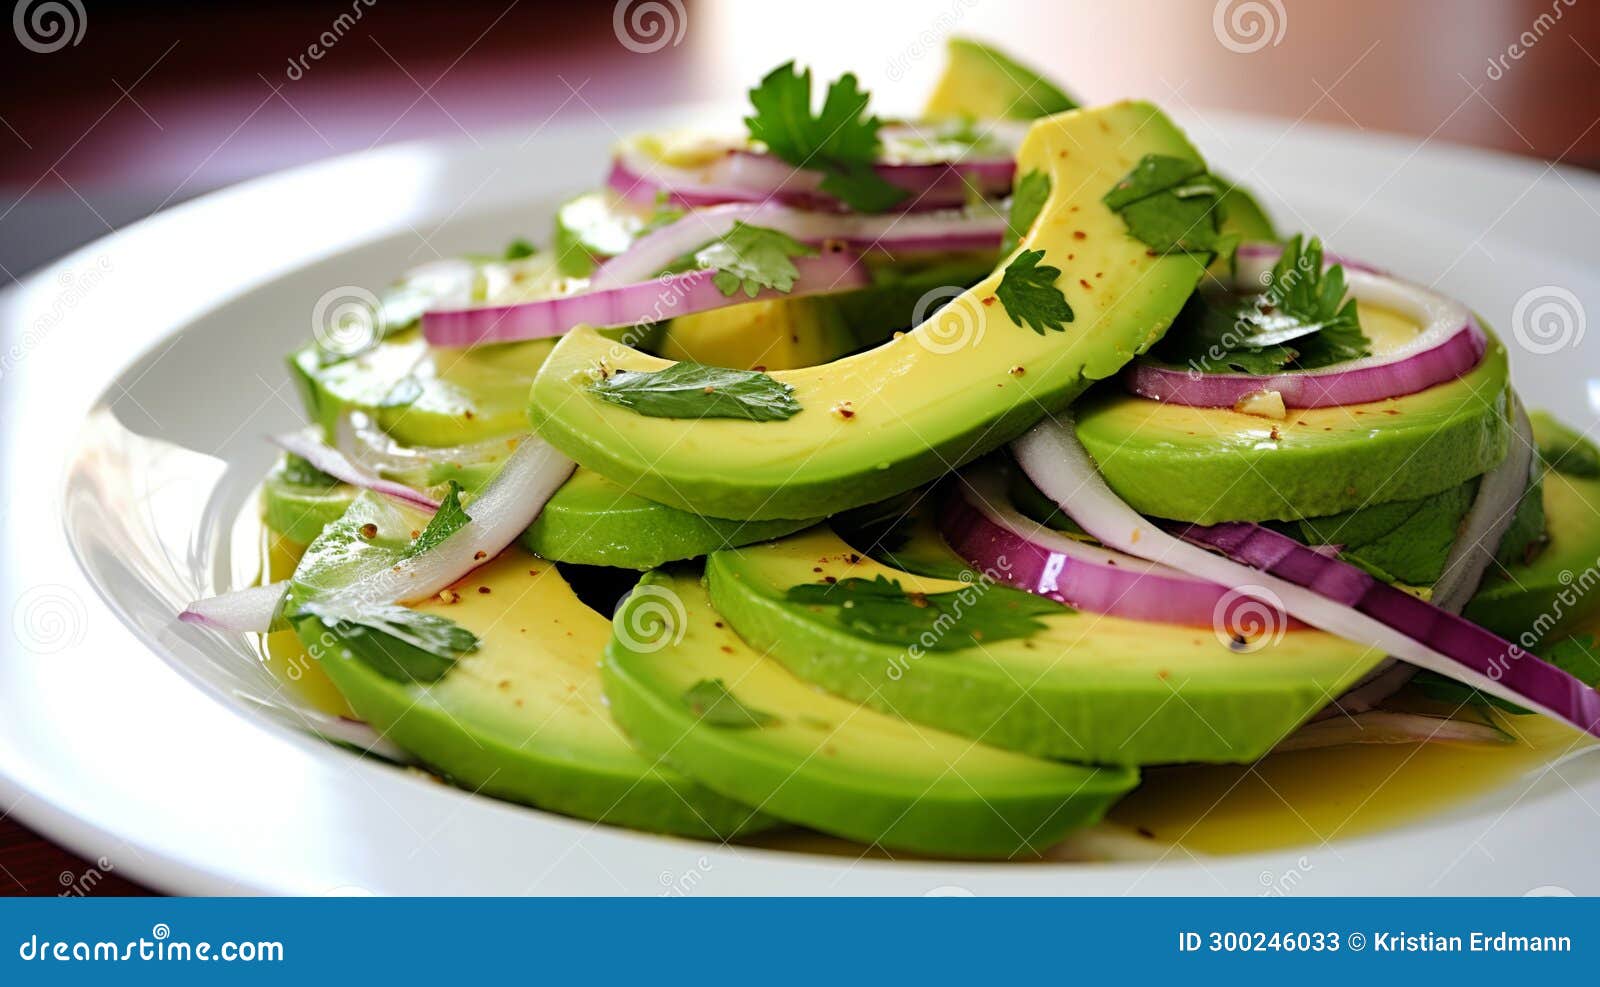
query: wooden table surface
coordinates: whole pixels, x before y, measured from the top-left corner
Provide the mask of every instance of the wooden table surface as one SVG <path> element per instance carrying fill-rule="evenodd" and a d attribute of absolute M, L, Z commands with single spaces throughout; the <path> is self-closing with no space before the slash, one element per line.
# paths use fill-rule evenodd
<path fill-rule="evenodd" d="M 0 43 L 0 275 L 14 279 L 51 257 L 147 213 L 225 184 L 305 161 L 403 139 L 440 136 L 471 140 L 488 129 L 604 116 L 622 109 L 738 94 L 774 64 L 797 57 L 827 76 L 853 69 L 888 111 L 911 112 L 939 70 L 937 38 L 952 31 L 985 36 L 1046 69 L 1088 102 L 1133 95 L 1184 108 L 1225 108 L 1281 116 L 1286 129 L 1310 121 L 1465 143 L 1590 167 L 1600 166 L 1600 17 L 1596 5 L 1557 0 L 1261 0 L 1137 0 L 1115 3 L 954 0 L 873 4 L 819 0 L 800 5 L 686 0 L 682 33 L 653 51 L 647 35 L 623 43 L 613 28 L 612 5 L 493 0 L 358 3 L 89 4 L 81 38 L 54 51 L 36 51 L 7 36 Z M 135 894 L 110 861 L 82 861 L 9 820 L 0 820 L 0 894 Z"/>

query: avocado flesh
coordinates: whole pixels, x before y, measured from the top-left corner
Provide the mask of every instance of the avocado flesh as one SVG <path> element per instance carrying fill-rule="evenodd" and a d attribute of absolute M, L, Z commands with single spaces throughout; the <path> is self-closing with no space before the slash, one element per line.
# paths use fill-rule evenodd
<path fill-rule="evenodd" d="M 1315 409 L 1290 409 L 1283 421 L 1245 414 L 1225 408 L 1195 408 L 1152 401 L 1127 393 L 1118 382 L 1109 382 L 1076 407 L 1077 434 L 1115 492 L 1142 514 L 1211 525 L 1223 521 L 1297 520 L 1337 514 L 1392 501 L 1417 499 L 1444 492 L 1492 469 L 1505 457 L 1510 439 L 1507 360 L 1504 346 L 1493 339 L 1480 365 L 1458 379 L 1410 395 L 1364 404 Z"/>
<path fill-rule="evenodd" d="M 849 577 L 894 579 L 906 590 L 930 593 L 972 588 L 973 583 L 922 577 L 890 568 L 854 552 L 832 532 L 821 527 L 772 543 L 715 553 L 708 557 L 707 574 L 713 604 L 743 639 L 815 686 L 906 719 L 1024 753 L 1079 762 L 1132 765 L 1177 762 L 1248 762 L 1259 757 L 1383 659 L 1379 652 L 1313 629 L 1292 629 L 1257 650 L 1236 652 L 1218 640 L 1213 629 L 1140 622 L 1068 610 L 1041 618 L 1046 627 L 1027 638 L 991 641 L 980 647 L 915 655 L 906 647 L 869 641 L 849 631 L 827 610 L 786 601 L 790 586 Z"/>
<path fill-rule="evenodd" d="M 263 520 L 267 528 L 300 545 L 310 544 L 326 526 L 334 522 L 344 513 L 359 491 L 355 487 L 342 483 L 331 486 L 313 486 L 289 482 L 281 469 L 275 469 L 263 482 L 261 496 Z"/>
<path fill-rule="evenodd" d="M 1040 334 L 1014 322 L 994 297 L 1004 271 L 999 268 L 922 324 L 877 348 L 817 367 L 771 373 L 790 387 L 803 410 L 785 421 L 649 418 L 586 393 L 599 370 L 659 371 L 670 363 L 612 343 L 590 328 L 577 327 L 559 342 L 533 383 L 529 414 L 540 435 L 583 465 L 656 501 L 720 517 L 759 519 L 814 517 L 869 503 L 929 481 L 1017 436 L 1043 414 L 1063 407 L 1096 380 L 1110 376 L 1162 334 L 1200 278 L 1206 257 L 1152 254 L 1100 200 L 1147 153 L 1199 158 L 1181 134 L 1153 105 L 1122 103 L 1090 111 L 1066 113 L 1034 123 L 1019 153 L 1019 171 L 1040 170 L 1052 176 L 1052 194 L 1021 245 L 1063 270 L 1059 285 L 1076 314 L 1064 333 Z"/>
<path fill-rule="evenodd" d="M 1463 616 L 1530 650 L 1571 631 L 1600 609 L 1600 586 L 1594 577 L 1600 564 L 1600 479 L 1571 475 L 1550 468 L 1543 475 L 1543 493 L 1547 541 L 1530 560 L 1503 560 L 1490 567 L 1477 593 L 1464 608 Z M 1530 415 L 1536 440 L 1544 446 L 1557 425 L 1547 415 Z"/>
<path fill-rule="evenodd" d="M 1099 821 L 1109 806 L 1138 783 L 1136 771 L 1065 764 L 1006 751 L 902 720 L 815 689 L 741 640 L 713 608 L 696 572 L 651 572 L 617 615 L 617 627 L 628 628 L 663 598 L 675 599 L 687 616 L 664 640 L 629 647 L 631 636 L 618 632 L 608 645 L 602 675 L 610 710 L 637 746 L 666 760 L 709 788 L 785 820 L 856 841 L 916 853 L 1004 858 L 1039 853 L 1071 830 Z M 758 727 L 728 727 L 699 718 L 684 695 L 704 680 L 721 680 L 740 703 L 775 716 L 777 721 Z"/>
<path fill-rule="evenodd" d="M 966 117 L 976 119 L 1005 119 L 1028 120 L 1076 109 L 1079 104 L 1070 96 L 1036 72 L 990 46 L 969 38 L 955 37 L 948 40 L 944 72 L 925 106 L 924 117 Z"/>
<path fill-rule="evenodd" d="M 513 546 L 453 587 L 460 600 L 450 605 L 435 597 L 414 607 L 446 618 L 477 634 L 481 643 L 441 679 L 429 684 L 405 683 L 383 676 L 344 649 L 318 620 L 307 618 L 295 622 L 300 638 L 350 705 L 378 732 L 464 788 L 582 818 L 659 832 L 723 839 L 771 825 L 770 819 L 709 791 L 634 751 L 605 708 L 597 663 L 610 633 L 609 621 L 580 602 L 553 566 Z M 428 517 L 365 493 L 308 550 L 295 574 L 293 594 L 301 600 L 346 584 L 363 572 L 390 565 Z M 375 538 L 356 534 L 367 523 L 379 529 Z"/>

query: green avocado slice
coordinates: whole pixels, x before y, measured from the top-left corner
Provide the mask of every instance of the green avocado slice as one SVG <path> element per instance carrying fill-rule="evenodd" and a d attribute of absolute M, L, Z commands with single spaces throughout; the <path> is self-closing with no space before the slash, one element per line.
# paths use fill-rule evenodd
<path fill-rule="evenodd" d="M 650 572 L 618 611 L 602 674 L 610 709 L 634 743 L 730 798 L 786 820 L 849 839 L 915 853 L 1002 858 L 1040 853 L 1069 831 L 1098 821 L 1110 805 L 1138 783 L 1137 772 L 1124 768 L 1094 768 L 1028 757 L 908 722 L 815 689 L 741 640 L 716 613 L 696 572 Z M 691 701 L 710 684 L 721 702 L 735 702 L 744 715 L 707 715 Z M 642 640 L 631 630 L 652 625 L 659 633 Z M 651 625 L 652 614 L 671 614 L 669 623 Z"/>
<path fill-rule="evenodd" d="M 355 487 L 341 483 L 317 485 L 293 482 L 281 466 L 272 471 L 263 482 L 261 495 L 264 524 L 271 530 L 298 544 L 308 545 L 329 525 L 343 515 L 359 491 Z"/>
<path fill-rule="evenodd" d="M 924 646 L 920 638 L 897 644 L 865 637 L 840 617 L 840 609 L 790 601 L 790 588 L 855 578 L 895 580 L 905 590 L 926 594 L 967 591 L 982 595 L 984 581 L 932 579 L 893 569 L 855 552 L 827 528 L 818 527 L 776 542 L 715 553 L 708 557 L 707 572 L 712 603 L 746 642 L 776 659 L 797 676 L 838 695 L 909 720 L 1033 755 L 1090 763 L 1247 762 L 1259 757 L 1383 658 L 1379 652 L 1309 628 L 1289 629 L 1231 648 L 1213 628 L 1146 623 L 1066 610 L 1036 618 L 1044 626 L 1025 637 L 985 638 L 981 645 L 946 651 Z M 957 623 L 942 634 L 977 630 Z"/>
<path fill-rule="evenodd" d="M 1494 338 L 1478 367 L 1457 379 L 1410 395 L 1366 404 L 1314 409 L 1290 409 L 1285 420 L 1276 420 L 1219 408 L 1195 408 L 1153 401 L 1126 393 L 1119 383 L 1109 383 L 1076 407 L 1077 434 L 1114 490 L 1135 509 L 1147 515 L 1206 524 L 1228 521 L 1298 520 L 1338 514 L 1392 501 L 1420 499 L 1449 490 L 1494 468 L 1505 457 L 1510 439 L 1508 360 L 1503 346 Z"/>
<path fill-rule="evenodd" d="M 477 635 L 481 644 L 433 683 L 401 682 L 380 673 L 351 653 L 318 619 L 295 620 L 301 641 L 358 714 L 382 734 L 461 787 L 569 815 L 651 831 L 723 839 L 771 826 L 770 819 L 692 782 L 634 751 L 605 708 L 597 663 L 610 633 L 610 622 L 578 600 L 554 566 L 512 547 L 454 587 L 455 603 L 433 598 L 412 608 L 446 618 Z M 413 533 L 426 526 L 427 516 L 366 493 L 311 545 L 295 574 L 292 593 L 301 601 L 346 584 L 360 572 L 393 564 Z"/>
<path fill-rule="evenodd" d="M 995 48 L 970 38 L 953 37 L 947 43 L 946 64 L 942 75 L 925 107 L 924 115 L 928 117 L 966 117 L 976 119 L 1005 119 L 1028 120 L 1076 109 L 1078 102 L 1036 71 L 1021 64 Z"/>
<path fill-rule="evenodd" d="M 1463 616 L 1531 650 L 1568 632 L 1600 610 L 1600 475 L 1583 475 L 1589 470 L 1565 471 L 1559 467 L 1547 469 L 1542 479 L 1546 542 L 1528 546 L 1521 558 L 1502 559 L 1490 568 L 1479 589 L 1463 611 Z M 1537 443 L 1542 449 L 1571 432 L 1545 413 L 1530 414 Z"/>
<path fill-rule="evenodd" d="M 784 420 L 645 417 L 590 392 L 601 373 L 658 371 L 672 365 L 580 327 L 563 337 L 537 375 L 530 396 L 530 416 L 539 434 L 583 465 L 659 502 L 720 517 L 766 519 L 813 517 L 867 504 L 928 481 L 1013 438 L 1047 412 L 1063 407 L 1096 380 L 1108 377 L 1160 337 L 1194 289 L 1210 257 L 1203 254 L 1153 252 L 1101 199 L 1149 154 L 1200 160 L 1181 132 L 1151 104 L 1130 102 L 1042 119 L 1033 125 L 1019 153 L 1018 170 L 1050 175 L 1050 195 L 1021 243 L 1035 275 L 1053 279 L 1042 290 L 1061 292 L 1073 318 L 1055 332 L 1014 321 L 1005 301 L 1007 265 L 957 296 L 924 323 L 874 349 L 819 366 L 771 373 L 803 410 Z"/>

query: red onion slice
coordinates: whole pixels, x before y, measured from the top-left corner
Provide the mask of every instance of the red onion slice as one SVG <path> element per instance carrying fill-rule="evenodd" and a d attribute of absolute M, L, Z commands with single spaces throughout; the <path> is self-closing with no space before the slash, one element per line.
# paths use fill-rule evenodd
<path fill-rule="evenodd" d="M 305 433 L 297 432 L 272 436 L 269 440 L 286 451 L 304 459 L 317 469 L 343 482 L 384 494 L 428 510 L 435 510 L 439 505 L 438 501 L 406 485 L 386 479 L 355 465 L 341 452 L 324 444 L 316 438 Z"/>
<path fill-rule="evenodd" d="M 1471 312 L 1459 303 L 1423 287 L 1383 274 L 1373 267 L 1329 257 L 1324 265 L 1345 264 L 1348 290 L 1356 299 L 1399 311 L 1416 319 L 1424 328 L 1416 337 L 1394 351 L 1320 369 L 1265 375 L 1199 372 L 1141 359 L 1130 366 L 1123 379 L 1129 392 L 1153 400 L 1194 407 L 1233 407 L 1249 396 L 1266 391 L 1278 391 L 1287 408 L 1318 408 L 1371 402 L 1411 394 L 1459 377 L 1478 365 L 1487 349 L 1489 340 Z M 1281 254 L 1281 246 L 1253 245 L 1240 249 L 1235 278 L 1239 288 L 1257 287 Z"/>
<path fill-rule="evenodd" d="M 998 248 L 1007 229 L 1006 217 L 993 210 L 981 215 L 959 211 L 880 215 L 806 212 L 771 202 L 725 204 L 689 212 L 680 219 L 637 239 L 627 251 L 603 263 L 593 275 L 592 288 L 609 288 L 647 280 L 694 250 L 727 234 L 737 222 L 777 230 L 814 247 L 833 242 L 859 252 L 878 248 L 892 253 L 952 252 Z"/>
<path fill-rule="evenodd" d="M 1035 484 L 1090 534 L 1109 547 L 1172 566 L 1195 577 L 1233 586 L 1275 605 L 1311 625 L 1417 665 L 1600 736 L 1600 692 L 1466 620 L 1380 582 L 1358 568 L 1319 553 L 1269 529 L 1246 523 L 1183 527 L 1181 540 L 1137 513 L 1112 492 L 1073 433 L 1071 423 L 1046 419 L 1012 445 L 1018 461 Z"/>
<path fill-rule="evenodd" d="M 762 299 L 793 298 L 853 290 L 870 284 L 870 277 L 856 255 L 841 249 L 793 259 L 799 274 L 790 293 L 764 289 L 753 299 L 740 291 L 726 296 L 713 282 L 716 270 L 699 270 L 577 294 L 506 305 L 426 312 L 422 319 L 423 333 L 430 345 L 456 347 L 558 336 L 580 324 L 608 327 L 636 325 Z"/>
<path fill-rule="evenodd" d="M 330 593 L 324 598 L 349 600 L 370 605 L 410 602 L 432 596 L 499 554 L 539 515 L 547 501 L 572 473 L 576 464 L 537 436 L 524 439 L 495 476 L 465 507 L 471 521 L 429 550 L 371 574 Z"/>
<path fill-rule="evenodd" d="M 273 629 L 288 587 L 287 580 L 235 591 L 193 601 L 177 616 L 180 621 L 217 630 L 241 633 L 266 633 Z"/>
<path fill-rule="evenodd" d="M 1002 476 L 991 466 L 963 473 L 959 490 L 946 499 L 941 516 L 941 531 L 952 549 L 978 569 L 999 581 L 1085 611 L 1135 620 L 1202 627 L 1212 627 L 1223 608 L 1239 597 L 1221 585 L 1193 578 L 1169 567 L 1061 535 L 1013 510 Z"/>

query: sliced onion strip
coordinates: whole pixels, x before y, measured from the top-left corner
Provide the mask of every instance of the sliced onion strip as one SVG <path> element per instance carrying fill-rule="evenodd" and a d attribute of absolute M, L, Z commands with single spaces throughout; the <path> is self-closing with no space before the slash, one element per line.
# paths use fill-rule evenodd
<path fill-rule="evenodd" d="M 1386 744 L 1438 742 L 1482 744 L 1504 744 L 1510 741 L 1505 733 L 1487 724 L 1409 713 L 1382 711 L 1369 711 L 1307 724 L 1286 738 L 1273 749 L 1274 754 L 1356 744 Z"/>
<path fill-rule="evenodd" d="M 279 615 L 283 599 L 288 588 L 287 580 L 234 591 L 193 601 L 177 616 L 180 621 L 217 630 L 241 633 L 266 633 L 273 629 Z"/>
<path fill-rule="evenodd" d="M 1141 516 L 1111 491 L 1067 423 L 1046 419 L 1013 445 L 1018 460 L 1035 485 L 1103 544 L 1263 598 L 1303 621 L 1354 642 L 1379 648 L 1388 654 L 1600 736 L 1600 692 L 1482 628 L 1376 580 L 1355 566 L 1327 557 L 1269 529 L 1242 523 L 1184 527 L 1182 541 Z"/>
<path fill-rule="evenodd" d="M 355 465 L 341 452 L 324 444 L 315 437 L 303 432 L 294 432 L 270 437 L 270 441 L 286 451 L 304 459 L 317 469 L 343 482 L 384 494 L 428 510 L 436 510 L 440 502 L 406 485 L 386 479 Z"/>
<path fill-rule="evenodd" d="M 1277 391 L 1286 408 L 1319 408 L 1371 402 L 1415 393 L 1462 376 L 1478 365 L 1488 348 L 1487 336 L 1469 309 L 1428 289 L 1337 258 L 1325 258 L 1325 266 L 1344 262 L 1349 290 L 1355 298 L 1406 314 L 1423 326 L 1417 336 L 1391 352 L 1319 369 L 1271 374 L 1205 373 L 1144 359 L 1136 360 L 1124 374 L 1123 383 L 1130 392 L 1148 399 L 1186 406 L 1232 408 L 1252 395 Z M 1278 246 L 1254 245 L 1252 250 L 1240 249 L 1236 278 L 1240 288 L 1257 287 L 1282 252 Z"/>

